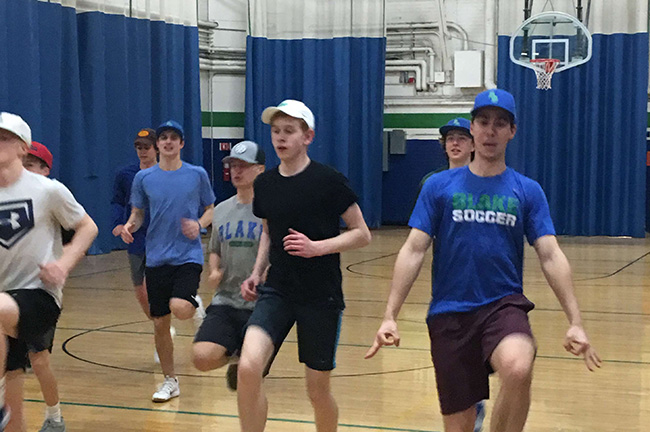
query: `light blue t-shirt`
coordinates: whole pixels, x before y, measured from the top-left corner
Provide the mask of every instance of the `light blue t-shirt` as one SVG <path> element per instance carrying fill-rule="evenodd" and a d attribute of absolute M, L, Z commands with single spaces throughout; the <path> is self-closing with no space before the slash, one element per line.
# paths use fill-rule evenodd
<path fill-rule="evenodd" d="M 531 246 L 539 237 L 555 234 L 546 198 L 539 184 L 508 167 L 501 175 L 490 177 L 480 177 L 473 174 L 467 166 L 435 174 L 426 181 L 409 222 L 410 226 L 429 234 L 435 241 L 432 284 L 432 298 L 429 310 L 429 316 L 444 313 L 470 311 L 511 294 L 522 293 L 523 263 L 523 238 L 525 234 Z"/>
<path fill-rule="evenodd" d="M 206 206 L 213 204 L 216 198 L 210 185 L 207 173 L 203 168 L 184 162 L 179 169 L 172 171 L 164 171 L 157 165 L 138 172 L 133 181 L 131 197 L 131 205 L 137 208 L 149 210 L 150 222 L 147 232 L 146 245 L 146 260 L 148 268 L 166 265 L 179 265 L 187 263 L 195 263 L 203 265 L 203 255 L 200 236 L 192 241 L 182 234 L 181 223 L 183 218 L 198 220 Z"/>

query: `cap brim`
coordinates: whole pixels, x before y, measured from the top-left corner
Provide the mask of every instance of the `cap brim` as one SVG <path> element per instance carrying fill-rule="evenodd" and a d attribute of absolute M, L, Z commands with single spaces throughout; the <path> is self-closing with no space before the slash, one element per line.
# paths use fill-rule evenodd
<path fill-rule="evenodd" d="M 159 128 L 155 131 L 157 136 L 158 136 L 163 132 L 168 130 L 172 130 L 176 132 L 181 138 L 182 140 L 184 137 L 183 132 L 177 128 L 172 126 L 164 126 Z"/>
<path fill-rule="evenodd" d="M 29 142 L 24 138 L 15 132 L 14 130 L 0 126 L 0 129 L 4 130 L 11 133 L 12 134 L 25 143 L 29 146 L 31 146 L 31 142 Z"/>
<path fill-rule="evenodd" d="M 243 158 L 241 158 L 234 156 L 227 156 L 222 159 L 222 163 L 227 163 L 233 160 L 239 160 L 253 165 L 258 164 L 257 162 L 248 160 Z"/>
<path fill-rule="evenodd" d="M 470 131 L 466 128 L 461 126 L 454 126 L 448 125 L 440 128 L 439 131 L 442 136 L 444 136 L 449 132 L 453 130 L 459 130 L 466 133 L 470 136 L 472 136 L 471 135 Z"/>
<path fill-rule="evenodd" d="M 282 111 L 282 110 L 276 107 L 267 107 L 262 113 L 261 120 L 262 118 L 263 123 L 267 124 L 271 124 L 271 120 L 276 113 Z"/>

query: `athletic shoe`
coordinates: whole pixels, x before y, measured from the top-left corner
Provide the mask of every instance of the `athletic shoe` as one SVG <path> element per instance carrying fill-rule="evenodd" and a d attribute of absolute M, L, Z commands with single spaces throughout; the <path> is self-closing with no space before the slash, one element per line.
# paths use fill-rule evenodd
<path fill-rule="evenodd" d="M 60 422 L 56 422 L 55 420 L 51 419 L 46 419 L 42 426 L 42 427 L 39 432 L 64 432 L 66 431 L 66 427 L 63 419 L 62 417 Z"/>
<path fill-rule="evenodd" d="M 154 347 L 154 360 L 155 364 L 160 364 L 160 359 L 156 349 Z M 174 338 L 176 334 L 176 330 L 174 326 L 170 326 L 170 333 L 172 337 L 173 338 Z"/>
<path fill-rule="evenodd" d="M 10 415 L 9 408 L 5 405 L 0 408 L 0 432 L 3 432 L 8 423 L 10 419 Z"/>
<path fill-rule="evenodd" d="M 166 376 L 164 381 L 153 395 L 152 400 L 154 402 L 165 402 L 180 395 L 179 383 L 177 378 Z"/>
<path fill-rule="evenodd" d="M 482 430 L 484 420 L 486 413 L 485 405 L 485 401 L 480 401 L 475 405 L 476 407 L 476 418 L 474 428 L 474 432 L 481 432 Z"/>
<path fill-rule="evenodd" d="M 198 304 L 193 317 L 194 323 L 196 328 L 198 329 L 202 323 L 204 318 L 206 317 L 206 314 L 201 297 L 197 294 L 194 298 Z"/>
<path fill-rule="evenodd" d="M 227 388 L 232 391 L 237 391 L 237 383 L 238 365 L 239 357 L 231 357 L 231 360 L 226 372 L 226 380 Z"/>

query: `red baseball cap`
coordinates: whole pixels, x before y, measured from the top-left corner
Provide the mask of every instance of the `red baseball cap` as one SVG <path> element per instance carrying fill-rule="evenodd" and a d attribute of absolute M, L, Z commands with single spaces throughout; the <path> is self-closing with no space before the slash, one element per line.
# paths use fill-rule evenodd
<path fill-rule="evenodd" d="M 36 141 L 32 141 L 31 146 L 28 153 L 42 160 L 48 167 L 48 168 L 52 169 L 53 157 L 51 153 L 46 146 Z"/>

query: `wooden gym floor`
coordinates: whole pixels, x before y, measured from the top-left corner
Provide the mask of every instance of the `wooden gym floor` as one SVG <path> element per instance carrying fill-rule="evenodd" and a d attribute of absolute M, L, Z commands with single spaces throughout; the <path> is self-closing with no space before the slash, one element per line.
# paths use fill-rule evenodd
<path fill-rule="evenodd" d="M 64 309 L 58 326 L 52 363 L 59 382 L 63 413 L 69 431 L 148 431 L 152 432 L 193 431 L 238 431 L 236 396 L 225 388 L 224 369 L 202 374 L 191 366 L 189 354 L 193 333 L 192 322 L 176 322 L 175 356 L 182 396 L 162 405 L 151 403 L 151 396 L 162 377 L 152 358 L 154 352 L 152 327 L 141 312 L 132 291 L 125 251 L 105 255 L 87 257 L 70 277 L 64 291 Z M 537 306 L 529 315 L 539 346 L 533 385 L 532 403 L 526 432 L 559 431 L 649 431 L 650 423 L 650 239 L 560 238 L 560 242 L 572 265 L 576 288 L 586 329 L 604 362 L 601 370 L 590 374 L 582 362 L 564 351 L 561 344 L 568 324 L 557 300 L 543 278 L 533 248 L 526 247 L 524 292 Z M 405 228 L 387 228 L 373 231 L 373 243 L 364 249 L 342 254 L 346 306 L 332 385 L 340 408 L 340 431 L 443 431 L 424 320 L 430 295 L 430 255 L 400 315 L 401 348 L 383 349 L 373 360 L 362 359 L 381 321 L 395 257 L 408 232 Z M 292 331 L 284 345 L 265 384 L 270 404 L 267 431 L 314 431 L 312 410 L 304 390 L 303 369 L 297 361 L 296 337 Z M 39 430 L 43 416 L 44 405 L 34 374 L 26 377 L 25 402 L 29 431 Z M 213 294 L 202 284 L 199 292 L 207 306 Z M 493 398 L 498 388 L 498 381 L 492 380 Z M 488 401 L 487 431 L 492 406 Z"/>

